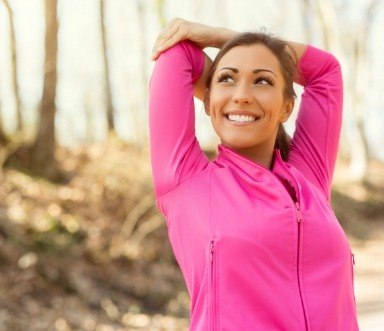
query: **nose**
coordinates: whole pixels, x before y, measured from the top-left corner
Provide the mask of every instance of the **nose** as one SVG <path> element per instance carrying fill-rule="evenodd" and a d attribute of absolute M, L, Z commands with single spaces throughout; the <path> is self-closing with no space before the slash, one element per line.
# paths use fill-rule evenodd
<path fill-rule="evenodd" d="M 254 100 L 254 96 L 251 90 L 251 87 L 246 85 L 247 84 L 239 84 L 235 90 L 233 96 L 233 101 L 237 104 L 251 104 Z"/>

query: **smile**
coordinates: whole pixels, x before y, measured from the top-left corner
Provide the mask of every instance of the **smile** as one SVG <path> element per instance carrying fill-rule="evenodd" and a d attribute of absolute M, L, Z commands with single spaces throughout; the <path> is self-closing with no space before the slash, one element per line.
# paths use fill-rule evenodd
<path fill-rule="evenodd" d="M 236 125 L 246 125 L 251 124 L 259 120 L 261 118 L 258 116 L 241 115 L 237 115 L 229 114 L 230 115 L 225 115 L 225 116 L 230 123 Z"/>

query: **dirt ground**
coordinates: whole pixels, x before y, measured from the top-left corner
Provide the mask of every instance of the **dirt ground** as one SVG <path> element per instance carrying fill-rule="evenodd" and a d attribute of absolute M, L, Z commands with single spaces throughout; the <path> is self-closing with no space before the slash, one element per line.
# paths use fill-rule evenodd
<path fill-rule="evenodd" d="M 339 220 L 347 234 L 355 258 L 354 277 L 355 296 L 357 305 L 359 325 L 361 331 L 384 331 L 384 169 L 382 164 L 375 162 L 370 163 L 370 169 L 366 182 L 362 184 L 349 183 L 346 175 L 348 170 L 345 163 L 338 161 L 334 179 L 334 190 L 332 194 L 332 203 Z"/>
<path fill-rule="evenodd" d="M 352 243 L 352 247 L 355 257 L 355 295 L 357 303 L 360 331 L 380 331 L 384 330 L 384 235 L 382 234 L 376 238 L 364 243 Z"/>
<path fill-rule="evenodd" d="M 65 172 L 65 183 L 51 183 L 13 169 L 0 169 L 0 331 L 44 331 L 48 330 L 67 331 L 121 331 L 125 330 L 184 331 L 188 326 L 189 300 L 181 274 L 169 246 L 165 224 L 154 205 L 148 155 L 147 151 L 128 146 L 117 141 L 70 149 L 60 149 L 57 156 Z M 352 184 L 344 180 L 346 168 L 339 164 L 336 174 L 332 201 L 336 214 L 350 241 L 355 258 L 355 293 L 361 331 L 384 331 L 384 164 L 372 163 L 368 179 L 364 184 Z"/>

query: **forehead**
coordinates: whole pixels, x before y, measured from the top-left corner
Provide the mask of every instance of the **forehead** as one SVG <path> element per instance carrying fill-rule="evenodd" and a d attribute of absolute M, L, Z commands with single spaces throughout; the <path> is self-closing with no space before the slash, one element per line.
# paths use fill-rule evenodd
<path fill-rule="evenodd" d="M 265 46 L 261 44 L 255 44 L 251 45 L 247 45 L 237 46 L 229 50 L 219 61 L 217 67 L 217 71 L 224 67 L 233 67 L 239 69 L 240 73 L 243 69 L 245 71 L 249 70 L 251 71 L 255 69 L 267 69 L 272 71 L 276 74 L 280 73 L 280 65 L 279 61 L 275 55 Z"/>

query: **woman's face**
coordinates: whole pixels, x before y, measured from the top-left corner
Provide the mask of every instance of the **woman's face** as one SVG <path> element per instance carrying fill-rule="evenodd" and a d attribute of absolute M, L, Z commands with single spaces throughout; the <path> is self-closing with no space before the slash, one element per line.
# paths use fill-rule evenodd
<path fill-rule="evenodd" d="M 274 146 L 279 124 L 287 120 L 293 108 L 293 101 L 284 99 L 285 82 L 281 72 L 279 61 L 275 56 L 266 46 L 258 44 L 243 46 L 237 46 L 228 51 L 220 60 L 214 73 L 211 84 L 208 109 L 214 129 L 220 138 L 222 143 L 236 150 L 257 150 L 272 151 Z"/>

